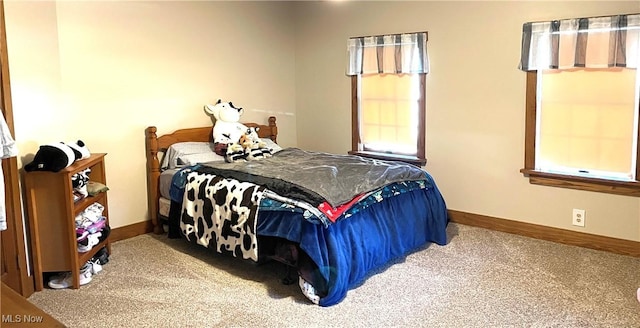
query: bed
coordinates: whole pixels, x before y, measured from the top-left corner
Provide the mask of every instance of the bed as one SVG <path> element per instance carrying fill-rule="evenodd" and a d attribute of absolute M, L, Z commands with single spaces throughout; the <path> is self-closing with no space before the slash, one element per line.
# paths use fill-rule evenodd
<path fill-rule="evenodd" d="M 259 136 L 273 147 L 273 156 L 255 161 L 226 163 L 205 153 L 191 154 L 183 150 L 178 151 L 182 157 L 176 160 L 175 150 L 186 145 L 204 147 L 211 144 L 212 127 L 182 129 L 158 137 L 156 126 L 145 129 L 149 215 L 156 233 L 167 233 L 170 238 L 183 238 L 219 253 L 228 253 L 245 260 L 258 262 L 276 260 L 286 264 L 297 277 L 285 277 L 284 283 L 297 282 L 302 293 L 312 302 L 321 306 L 332 306 L 342 301 L 349 291 L 378 269 L 408 254 L 431 244 L 446 245 L 447 211 L 445 201 L 432 176 L 424 170 L 405 163 L 369 159 L 350 155 L 340 155 L 308 151 L 296 148 L 282 148 L 277 145 L 278 128 L 275 117 L 269 117 L 267 124 L 243 123 L 250 127 L 257 127 Z"/>

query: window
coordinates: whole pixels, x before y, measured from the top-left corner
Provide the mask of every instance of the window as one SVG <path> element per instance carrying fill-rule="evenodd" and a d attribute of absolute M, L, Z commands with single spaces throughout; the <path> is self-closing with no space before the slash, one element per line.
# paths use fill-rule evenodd
<path fill-rule="evenodd" d="M 376 157 L 398 159 L 421 165 L 426 163 L 424 154 L 425 150 L 425 113 L 424 88 L 425 74 L 375 74 L 353 76 L 355 86 L 353 116 L 353 124 L 354 136 L 352 152 Z"/>
<path fill-rule="evenodd" d="M 636 142 L 637 112 L 638 107 L 636 69 L 610 68 L 587 70 L 545 70 L 537 74 L 537 104 L 536 169 L 542 171 L 624 181 L 635 181 Z"/>
<path fill-rule="evenodd" d="M 419 165 L 425 165 L 425 87 L 428 64 L 426 52 L 426 33 L 415 33 L 411 34 L 390 35 L 354 38 L 349 39 L 349 62 L 348 75 L 351 75 L 352 95 L 352 149 L 349 153 L 373 158 L 399 160 Z"/>
<path fill-rule="evenodd" d="M 640 167 L 637 162 L 639 153 L 638 140 L 638 117 L 640 113 L 640 74 L 637 70 L 640 40 L 640 15 L 617 15 L 619 16 L 588 18 L 525 24 L 523 30 L 523 49 L 520 68 L 527 71 L 526 98 L 525 165 L 521 171 L 532 183 L 537 184 L 636 196 L 640 196 Z"/>

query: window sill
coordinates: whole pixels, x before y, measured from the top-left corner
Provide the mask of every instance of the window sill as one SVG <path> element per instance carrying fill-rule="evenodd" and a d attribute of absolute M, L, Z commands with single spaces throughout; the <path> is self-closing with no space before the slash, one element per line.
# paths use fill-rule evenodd
<path fill-rule="evenodd" d="M 567 175 L 543 172 L 529 169 L 521 169 L 520 172 L 526 177 L 528 177 L 531 184 L 574 189 L 606 193 L 629 196 L 640 197 L 640 182 L 636 181 L 619 181 Z"/>
<path fill-rule="evenodd" d="M 393 154 L 384 153 L 369 151 L 349 151 L 348 154 L 351 155 L 355 155 L 363 157 L 377 159 L 382 160 L 399 161 L 411 164 L 422 167 L 426 165 L 427 160 L 412 156 Z"/>

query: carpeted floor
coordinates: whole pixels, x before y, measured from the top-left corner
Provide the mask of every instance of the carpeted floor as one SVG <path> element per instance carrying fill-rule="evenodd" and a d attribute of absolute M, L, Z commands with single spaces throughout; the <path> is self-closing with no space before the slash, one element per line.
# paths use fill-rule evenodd
<path fill-rule="evenodd" d="M 180 239 L 171 240 L 162 235 L 148 234 L 113 243 L 110 261 L 92 282 L 76 290 L 45 290 L 34 294 L 28 299 L 70 327 L 616 327 L 640 327 L 640 304 L 636 299 L 636 291 L 640 284 L 640 259 L 632 257 L 559 244 L 452 223 L 448 226 L 449 244 L 445 246 L 432 245 L 418 251 L 372 275 L 359 286 L 351 290 L 340 304 L 326 308 L 311 304 L 302 294 L 296 284 L 287 286 L 279 282 L 285 269 L 275 262 L 259 265 L 218 254 Z"/>

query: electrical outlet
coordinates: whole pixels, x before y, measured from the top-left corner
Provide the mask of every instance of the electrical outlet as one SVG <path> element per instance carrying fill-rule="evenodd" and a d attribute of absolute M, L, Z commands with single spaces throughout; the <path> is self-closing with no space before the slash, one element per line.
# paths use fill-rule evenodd
<path fill-rule="evenodd" d="M 584 227 L 585 225 L 586 215 L 586 211 L 582 209 L 573 209 L 572 222 L 573 225 L 578 226 Z"/>

